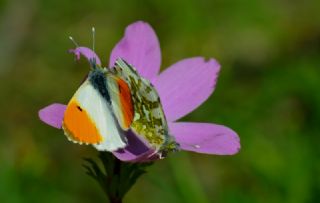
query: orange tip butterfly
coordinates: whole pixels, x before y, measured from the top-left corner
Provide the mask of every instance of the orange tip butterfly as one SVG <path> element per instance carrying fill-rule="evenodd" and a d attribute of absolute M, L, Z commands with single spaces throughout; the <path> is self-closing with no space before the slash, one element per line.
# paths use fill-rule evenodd
<path fill-rule="evenodd" d="M 131 130 L 133 132 L 155 150 L 161 157 L 165 156 L 167 152 L 178 150 L 178 145 L 169 134 L 168 126 L 157 91 L 150 82 L 138 74 L 135 68 L 119 57 L 116 61 L 114 67 L 110 68 L 101 67 L 92 60 L 90 62 L 92 68 L 87 77 L 72 97 L 68 104 L 64 115 L 62 127 L 67 137 L 73 142 L 78 143 L 92 144 L 98 151 L 115 151 L 126 147 L 128 143 L 125 135 L 127 131 Z M 71 40 L 78 46 L 71 36 Z M 94 27 L 93 30 L 93 43 L 94 41 Z"/>

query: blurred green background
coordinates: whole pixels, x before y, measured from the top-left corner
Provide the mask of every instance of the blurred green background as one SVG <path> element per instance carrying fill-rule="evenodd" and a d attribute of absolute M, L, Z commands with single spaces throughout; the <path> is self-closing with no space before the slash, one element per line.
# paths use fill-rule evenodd
<path fill-rule="evenodd" d="M 64 0 L 1 0 L 0 5 L 0 113 L 1 117 L 0 128 L 0 202 L 14 203 L 19 202 L 107 202 L 103 192 L 93 180 L 84 174 L 82 157 L 93 157 L 97 154 L 93 148 L 75 145 L 67 141 L 62 131 L 50 127 L 40 122 L 37 115 L 39 109 L 53 102 L 67 102 L 89 69 L 86 60 L 75 63 L 74 57 L 66 51 L 74 46 L 67 37 L 71 34 L 80 45 L 91 46 L 91 27 L 96 26 L 96 50 L 105 64 L 108 60 L 110 51 L 122 36 L 126 26 L 139 19 L 149 22 L 158 34 L 162 50 L 162 69 L 183 58 L 195 56 L 215 57 L 223 65 L 215 93 L 202 106 L 181 120 L 211 122 L 227 125 L 240 134 L 242 147 L 241 152 L 235 156 L 213 156 L 184 152 L 176 153 L 150 167 L 148 173 L 141 178 L 125 198 L 125 202 L 132 203 L 152 202 L 157 203 L 168 202 L 205 203 L 209 202 L 236 203 L 243 202 L 280 203 L 320 202 L 320 139 L 319 135 L 320 111 L 320 0 L 303 0 L 232 0 L 177 0 L 129 1 L 113 0 L 68 1 Z"/>

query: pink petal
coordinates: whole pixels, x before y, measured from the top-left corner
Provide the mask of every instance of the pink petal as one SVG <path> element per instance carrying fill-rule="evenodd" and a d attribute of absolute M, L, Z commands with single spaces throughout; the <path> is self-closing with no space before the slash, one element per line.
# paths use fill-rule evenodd
<path fill-rule="evenodd" d="M 180 145 L 183 150 L 192 151 L 200 153 L 222 155 L 232 155 L 237 153 L 240 149 L 240 140 L 237 134 L 231 129 L 221 125 L 205 123 L 196 123 L 178 122 L 176 123 L 169 123 L 169 128 L 171 133 L 175 138 Z"/>
<path fill-rule="evenodd" d="M 148 157 L 154 153 L 154 150 L 150 148 L 139 139 L 133 132 L 129 131 L 130 132 L 126 133 L 126 136 L 128 140 L 128 146 L 125 148 L 112 153 L 115 155 L 113 156 L 115 156 L 122 161 L 131 162 L 144 162 L 149 161 Z"/>
<path fill-rule="evenodd" d="M 117 58 L 121 58 L 136 68 L 139 74 L 147 79 L 151 80 L 155 76 L 156 76 L 160 69 L 161 59 L 161 54 L 159 42 L 155 33 L 151 26 L 147 23 L 139 21 L 130 25 L 126 28 L 125 35 L 120 41 L 114 48 L 111 53 L 109 66 L 112 67 L 114 64 Z"/>
<path fill-rule="evenodd" d="M 101 66 L 101 62 L 99 58 L 96 53 L 89 48 L 85 47 L 76 47 L 78 48 L 69 50 L 70 52 L 75 54 L 77 61 L 78 59 L 79 61 L 81 53 L 90 63 L 91 60 L 95 60 L 96 64 L 100 66 Z"/>
<path fill-rule="evenodd" d="M 192 111 L 205 101 L 210 96 L 214 89 L 220 68 L 220 66 L 217 61 L 213 59 L 207 60 L 201 57 L 197 57 L 193 58 L 185 59 L 174 64 L 160 74 L 161 75 L 152 81 L 158 92 L 168 121 L 174 121 L 182 117 Z"/>
<path fill-rule="evenodd" d="M 61 129 L 63 117 L 64 117 L 64 113 L 66 108 L 66 105 L 57 103 L 54 103 L 40 110 L 38 113 L 40 120 L 49 125 L 56 128 Z"/>

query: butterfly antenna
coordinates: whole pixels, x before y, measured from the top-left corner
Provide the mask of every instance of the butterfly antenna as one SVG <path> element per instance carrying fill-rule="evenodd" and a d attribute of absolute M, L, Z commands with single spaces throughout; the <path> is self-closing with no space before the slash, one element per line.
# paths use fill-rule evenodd
<path fill-rule="evenodd" d="M 69 39 L 73 42 L 76 47 L 80 47 L 79 46 L 72 36 L 69 36 Z"/>
<path fill-rule="evenodd" d="M 95 27 L 92 27 L 92 48 L 94 52 L 95 50 Z"/>

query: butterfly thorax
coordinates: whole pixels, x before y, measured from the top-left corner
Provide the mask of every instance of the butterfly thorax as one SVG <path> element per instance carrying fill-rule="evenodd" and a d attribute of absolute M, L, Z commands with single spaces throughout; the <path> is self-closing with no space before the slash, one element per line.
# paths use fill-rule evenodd
<path fill-rule="evenodd" d="M 91 70 L 88 76 L 88 79 L 95 89 L 98 90 L 102 97 L 103 97 L 110 105 L 111 101 L 110 95 L 107 89 L 107 79 L 105 75 L 105 71 L 101 68 L 93 68 L 95 69 Z"/>

